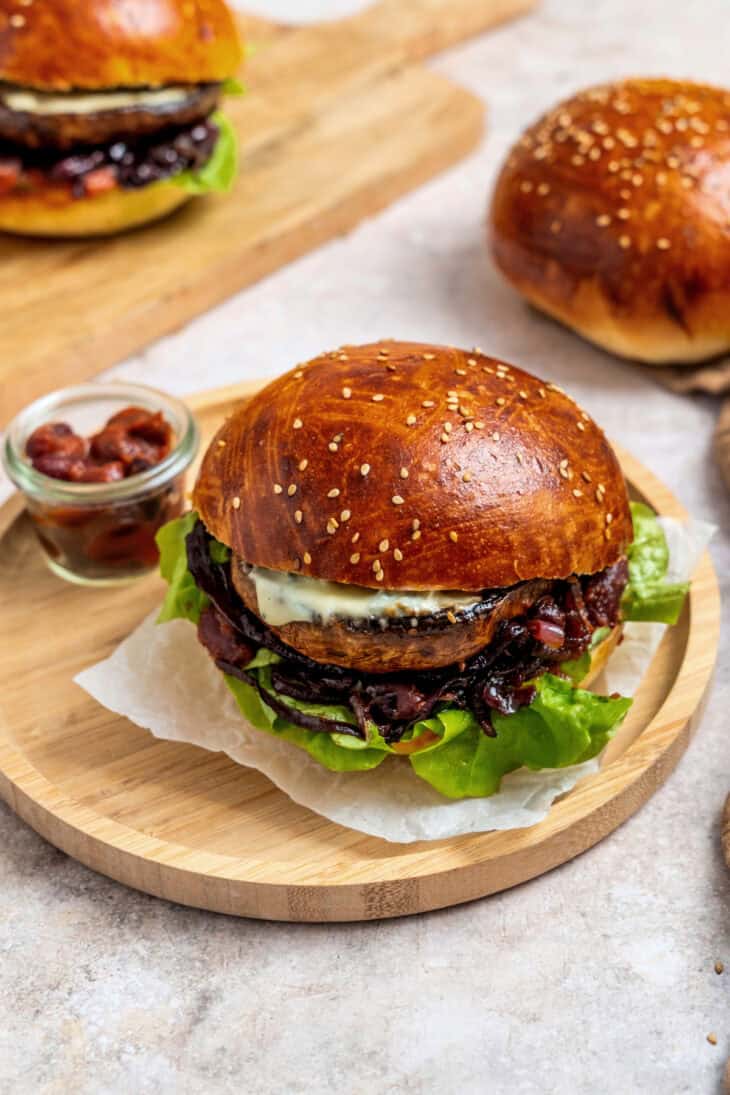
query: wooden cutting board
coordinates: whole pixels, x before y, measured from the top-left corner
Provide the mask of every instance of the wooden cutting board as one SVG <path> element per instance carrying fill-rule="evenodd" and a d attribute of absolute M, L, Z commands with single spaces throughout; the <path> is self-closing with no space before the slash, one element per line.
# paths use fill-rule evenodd
<path fill-rule="evenodd" d="M 24 404 L 46 391 L 87 378 L 121 360 L 245 286 L 353 226 L 464 156 L 477 144 L 483 128 L 483 103 L 447 80 L 413 62 L 530 8 L 535 0 L 382 0 L 352 19 L 294 30 L 277 29 L 259 20 L 244 21 L 244 34 L 256 48 L 244 74 L 250 93 L 225 105 L 241 137 L 243 168 L 233 193 L 194 201 L 167 221 L 114 239 L 79 242 L 38 241 L 0 237 L 0 298 L 4 317 L 0 329 L 0 427 Z"/>
<path fill-rule="evenodd" d="M 237 915 L 296 921 L 366 920 L 409 914 L 451 905 L 499 891 L 541 874 L 592 847 L 638 809 L 666 779 L 687 747 L 711 673 L 718 643 L 720 610 L 716 575 L 706 553 L 694 577 L 688 606 L 678 626 L 668 629 L 626 721 L 605 754 L 601 772 L 585 780 L 559 802 L 541 824 L 525 829 L 407 845 L 391 844 L 336 825 L 293 803 L 261 774 L 237 765 L 223 755 L 160 740 L 98 705 L 72 681 L 77 672 L 109 654 L 163 596 L 162 582 L 154 576 L 124 589 L 91 591 L 64 584 L 46 570 L 17 496 L 0 508 L 0 601 L 4 609 L 0 641 L 0 794 L 21 817 L 53 844 L 98 871 L 135 888 L 180 903 Z M 687 516 L 669 490 L 627 453 L 619 453 L 633 494 L 666 515 Z M 252 385 L 192 400 L 207 438 Z"/>

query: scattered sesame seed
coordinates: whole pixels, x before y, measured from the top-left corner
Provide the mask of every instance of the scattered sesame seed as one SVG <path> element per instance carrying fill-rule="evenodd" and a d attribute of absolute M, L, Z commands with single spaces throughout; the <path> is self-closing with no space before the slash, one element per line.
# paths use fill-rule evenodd
<path fill-rule="evenodd" d="M 369 473 L 372 467 L 367 463 L 363 463 L 360 468 L 360 472 L 363 477 L 366 477 Z"/>
<path fill-rule="evenodd" d="M 551 233 L 556 235 L 560 233 L 562 229 L 562 223 L 558 220 L 554 220 L 551 222 L 550 229 Z"/>
<path fill-rule="evenodd" d="M 400 477 L 403 479 L 408 479 L 409 477 L 409 472 L 407 468 L 403 466 L 400 470 Z"/>
<path fill-rule="evenodd" d="M 379 543 L 378 550 L 382 553 L 386 553 L 389 549 L 389 539 L 384 539 Z"/>
<path fill-rule="evenodd" d="M 420 520 L 416 518 L 412 520 L 412 528 L 417 531 L 420 527 Z"/>
<path fill-rule="evenodd" d="M 283 493 L 283 488 L 280 484 L 276 483 L 273 488 L 275 494 L 279 495 Z"/>
<path fill-rule="evenodd" d="M 578 421 L 577 423 L 577 427 L 579 431 L 584 432 L 585 430 L 585 425 L 582 421 Z"/>
<path fill-rule="evenodd" d="M 351 512 L 348 508 L 341 511 L 340 517 L 340 521 L 344 523 L 350 520 L 351 516 Z"/>
<path fill-rule="evenodd" d="M 426 400 L 422 402 L 422 406 L 425 408 L 429 408 L 435 406 L 435 402 L 432 400 Z"/>
<path fill-rule="evenodd" d="M 445 432 L 447 433 L 451 433 L 453 429 L 452 423 L 450 422 L 445 422 L 443 427 Z"/>
<path fill-rule="evenodd" d="M 583 479 L 586 483 L 591 483 L 591 478 L 590 474 L 586 471 L 585 470 L 581 472 L 581 475 Z"/>
<path fill-rule="evenodd" d="M 393 553 L 394 561 L 399 562 L 403 560 L 403 554 L 401 550 L 397 548 L 395 548 Z"/>
<path fill-rule="evenodd" d="M 670 249 L 671 245 L 670 240 L 665 237 L 660 237 L 656 242 L 657 249 L 664 251 Z"/>
<path fill-rule="evenodd" d="M 546 397 L 546 393 L 544 388 L 540 387 L 539 389 L 538 387 L 538 393 L 541 398 L 545 399 Z"/>
<path fill-rule="evenodd" d="M 357 532 L 352 536 L 351 540 L 351 544 L 355 544 L 359 541 L 360 537 L 360 534 L 361 533 Z"/>
<path fill-rule="evenodd" d="M 472 472 L 467 470 L 463 473 L 462 478 L 463 483 L 470 483 L 473 477 Z"/>
<path fill-rule="evenodd" d="M 612 523 L 613 519 L 613 514 L 609 512 L 610 513 L 606 513 L 605 518 L 605 522 L 608 526 Z"/>
<path fill-rule="evenodd" d="M 384 572 L 381 570 L 377 572 L 375 576 L 377 581 L 382 582 L 384 579 Z"/>
<path fill-rule="evenodd" d="M 717 1040 L 718 1042 L 717 1035 L 712 1032 L 707 1035 L 707 1041 L 712 1045 L 717 1045 Z"/>
<path fill-rule="evenodd" d="M 583 495 L 583 491 L 579 488 L 573 488 L 572 494 L 577 498 L 584 496 Z"/>
<path fill-rule="evenodd" d="M 493 441 L 497 441 L 501 438 L 499 432 L 495 431 L 496 432 L 493 432 L 491 436 Z"/>
<path fill-rule="evenodd" d="M 350 563 L 354 565 L 359 563 L 361 557 L 360 553 L 353 553 L 350 557 Z"/>
<path fill-rule="evenodd" d="M 238 510 L 241 506 L 241 502 L 240 497 L 237 496 L 232 499 L 232 505 L 234 510 Z"/>
<path fill-rule="evenodd" d="M 715 961 L 714 968 L 715 972 L 719 975 L 723 973 L 725 968 L 724 964 L 721 960 Z"/>
<path fill-rule="evenodd" d="M 563 467 L 559 467 L 559 474 L 566 480 L 570 478 L 569 473 L 567 469 Z"/>
<path fill-rule="evenodd" d="M 538 185 L 537 189 L 537 193 L 541 196 L 546 196 L 550 191 L 550 187 L 548 183 L 543 182 Z"/>
<path fill-rule="evenodd" d="M 382 571 L 382 566 L 380 560 L 376 558 L 372 564 L 372 568 L 373 572 L 377 574 L 378 572 Z"/>
<path fill-rule="evenodd" d="M 301 369 L 296 371 L 293 375 L 295 379 L 301 379 L 303 375 L 303 371 Z"/>
<path fill-rule="evenodd" d="M 304 471 L 307 467 L 309 462 L 308 463 L 308 459 L 305 458 L 300 461 L 298 467 L 300 471 Z"/>
<path fill-rule="evenodd" d="M 26 20 L 22 14 L 16 13 L 11 15 L 9 19 L 9 23 L 12 27 L 17 29 L 21 28 L 25 26 Z"/>
<path fill-rule="evenodd" d="M 458 542 L 458 534 L 456 531 L 452 530 L 449 533 L 449 539 L 454 543 Z"/>
<path fill-rule="evenodd" d="M 384 399 L 384 395 L 380 393 L 377 393 L 372 396 L 372 401 L 375 402 L 382 402 Z"/>
<path fill-rule="evenodd" d="M 533 183 L 528 180 L 521 181 L 520 188 L 521 192 L 527 194 L 531 192 L 533 188 Z"/>
<path fill-rule="evenodd" d="M 305 552 L 303 555 L 303 559 L 305 564 L 307 565 L 311 564 L 312 560 L 312 558 L 309 552 Z"/>
<path fill-rule="evenodd" d="M 296 429 L 301 429 L 303 425 L 303 423 L 301 419 L 297 417 L 294 421 L 293 424 L 293 428 Z"/>
<path fill-rule="evenodd" d="M 600 214 L 596 219 L 596 225 L 599 227 L 606 227 L 610 225 L 612 219 L 610 215 L 606 214 Z"/>
<path fill-rule="evenodd" d="M 462 417 L 467 418 L 472 417 L 472 413 L 471 410 L 463 405 L 460 405 L 458 408 L 459 413 Z"/>
<path fill-rule="evenodd" d="M 400 505 L 404 504 L 404 499 L 399 495 L 394 495 L 391 500 L 394 505 Z"/>
<path fill-rule="evenodd" d="M 218 446 L 222 448 L 222 447 L 226 447 L 226 443 L 227 444 L 225 440 L 219 440 L 217 443 Z"/>
<path fill-rule="evenodd" d="M 420 530 L 415 530 L 411 535 L 411 540 L 416 541 L 420 539 L 422 534 L 421 534 Z"/>
<path fill-rule="evenodd" d="M 623 234 L 619 237 L 618 242 L 620 247 L 625 250 L 629 249 L 631 245 L 631 238 L 627 235 Z"/>
<path fill-rule="evenodd" d="M 297 524 L 301 524 L 303 519 L 303 512 L 299 509 L 295 511 L 294 517 Z"/>
<path fill-rule="evenodd" d="M 297 491 L 297 487 L 296 484 L 290 484 L 287 489 L 287 493 L 290 498 L 295 495 Z"/>
<path fill-rule="evenodd" d="M 442 433 L 440 437 L 440 439 L 441 443 L 445 444 L 449 442 L 450 438 L 448 433 Z"/>
<path fill-rule="evenodd" d="M 504 406 L 506 403 L 506 399 L 503 397 L 498 397 L 496 400 L 496 404 L 499 406 Z"/>
<path fill-rule="evenodd" d="M 411 413 L 407 416 L 406 423 L 409 427 L 415 425 L 417 420 L 415 415 Z"/>
<path fill-rule="evenodd" d="M 335 441 L 331 441 L 328 445 L 328 450 L 332 452 L 339 452 L 339 447 Z"/>
<path fill-rule="evenodd" d="M 461 368 L 457 368 L 454 370 L 456 375 L 462 376 L 466 376 L 467 375 L 466 370 L 465 370 Z"/>
<path fill-rule="evenodd" d="M 435 360 L 436 356 L 435 354 L 431 353 L 424 353 L 423 355 L 423 359 L 427 361 Z"/>
<path fill-rule="evenodd" d="M 328 491 L 327 498 L 338 498 L 341 492 L 338 488 L 333 488 Z"/>
<path fill-rule="evenodd" d="M 473 358 L 469 358 L 468 360 L 467 358 L 467 364 L 471 367 L 473 367 L 477 365 L 477 361 Z"/>
<path fill-rule="evenodd" d="M 344 399 L 350 399 L 352 394 L 352 390 L 348 387 L 344 387 L 342 390 L 342 395 Z"/>
<path fill-rule="evenodd" d="M 527 392 L 524 390 L 520 390 L 518 394 L 521 399 L 525 400 L 529 397 L 528 396 Z"/>
<path fill-rule="evenodd" d="M 474 423 L 474 427 L 478 430 L 482 431 L 485 427 L 485 423 L 483 421 L 479 420 Z M 467 427 L 469 426 L 469 423 L 466 423 Z"/>

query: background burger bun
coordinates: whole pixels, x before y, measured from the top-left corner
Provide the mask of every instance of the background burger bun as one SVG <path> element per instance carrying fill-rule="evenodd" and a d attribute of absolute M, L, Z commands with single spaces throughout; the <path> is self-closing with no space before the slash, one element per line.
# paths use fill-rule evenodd
<path fill-rule="evenodd" d="M 179 83 L 191 84 L 221 81 L 234 75 L 242 62 L 242 49 L 233 16 L 223 0 L 40 0 L 25 4 L 0 0 L 0 80 L 46 91 L 148 87 Z"/>
<path fill-rule="evenodd" d="M 619 355 L 654 364 L 696 362 L 728 351 L 730 340 L 730 91 L 687 82 L 662 79 L 634 79 L 587 90 L 559 104 L 524 133 L 510 153 L 496 184 L 489 220 L 492 253 L 499 269 L 530 302 L 604 348 Z"/>
<path fill-rule="evenodd" d="M 562 390 L 478 352 L 416 343 L 384 342 L 333 351 L 289 372 L 262 390 L 222 426 L 204 458 L 193 502 L 209 531 L 249 564 L 372 588 L 477 590 L 506 587 L 531 578 L 553 579 L 598 572 L 621 558 L 633 533 L 625 483 L 615 454 L 598 426 Z"/>
<path fill-rule="evenodd" d="M 28 236 L 78 238 L 109 235 L 149 223 L 167 215 L 189 200 L 190 195 L 178 185 L 163 181 L 137 189 L 122 189 L 118 187 L 100 195 L 74 198 L 68 188 L 56 186 L 36 186 L 33 191 L 25 194 L 0 195 L 0 231 Z"/>

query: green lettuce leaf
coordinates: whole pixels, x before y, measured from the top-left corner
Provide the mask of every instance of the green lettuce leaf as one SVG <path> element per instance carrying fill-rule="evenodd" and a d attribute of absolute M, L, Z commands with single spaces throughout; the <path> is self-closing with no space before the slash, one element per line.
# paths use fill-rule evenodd
<path fill-rule="evenodd" d="M 246 85 L 242 81 L 235 77 L 229 77 L 222 82 L 221 89 L 223 94 L 232 97 L 239 97 L 245 95 L 247 91 Z"/>
<path fill-rule="evenodd" d="M 195 171 L 185 171 L 171 177 L 169 181 L 194 195 L 200 195 L 212 192 L 226 192 L 231 189 L 238 173 L 238 142 L 234 128 L 226 116 L 217 110 L 212 116 L 212 120 L 219 129 L 219 136 L 210 159 L 203 167 Z"/>
<path fill-rule="evenodd" d="M 492 715 L 496 737 L 487 737 L 471 714 L 463 711 L 444 711 L 437 716 L 445 730 L 443 742 L 410 756 L 415 773 L 447 798 L 486 797 L 498 792 L 504 775 L 523 766 L 533 770 L 561 768 L 586 761 L 599 753 L 620 724 L 632 703 L 631 699 L 602 697 L 573 687 L 570 682 L 547 674 L 537 682 L 537 696 L 531 705 L 508 717 Z"/>
<path fill-rule="evenodd" d="M 634 540 L 628 550 L 629 580 L 622 603 L 624 618 L 633 621 L 648 621 L 675 624 L 679 618 L 689 587 L 689 583 L 668 583 L 666 579 L 669 563 L 669 552 L 664 532 L 651 508 L 641 503 L 632 502 L 631 507 L 634 529 Z"/>
<path fill-rule="evenodd" d="M 209 603 L 208 597 L 197 587 L 188 567 L 185 539 L 194 527 L 198 519 L 197 513 L 192 511 L 164 525 L 157 533 L 156 540 L 160 554 L 160 571 L 162 576 L 168 583 L 168 590 L 157 622 L 162 623 L 178 618 L 187 619 L 197 625 L 203 611 Z"/>

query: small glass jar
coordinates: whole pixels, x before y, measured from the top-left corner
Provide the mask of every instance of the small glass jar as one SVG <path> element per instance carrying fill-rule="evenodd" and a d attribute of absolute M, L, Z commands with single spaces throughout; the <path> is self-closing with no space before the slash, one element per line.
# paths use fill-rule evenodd
<path fill-rule="evenodd" d="M 145 385 L 109 382 L 82 385 L 54 392 L 29 405 L 13 420 L 7 431 L 3 455 L 6 472 L 26 498 L 27 510 L 51 570 L 64 579 L 83 585 L 113 585 L 127 582 L 155 570 L 159 559 L 154 535 L 162 525 L 182 513 L 185 504 L 184 491 L 185 472 L 196 456 L 200 436 L 193 415 L 182 402 Z M 109 418 L 130 405 L 161 413 L 174 433 L 171 451 L 156 465 L 118 481 L 98 483 L 73 482 L 49 477 L 35 469 L 26 453 L 26 441 L 37 428 L 52 422 L 65 422 L 82 437 L 102 429 Z"/>

